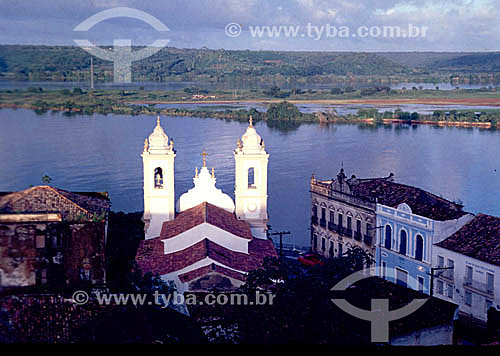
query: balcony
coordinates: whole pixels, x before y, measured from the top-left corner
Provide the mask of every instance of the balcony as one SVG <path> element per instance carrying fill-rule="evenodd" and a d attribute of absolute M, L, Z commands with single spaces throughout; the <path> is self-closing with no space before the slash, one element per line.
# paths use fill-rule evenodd
<path fill-rule="evenodd" d="M 326 220 L 324 219 L 320 219 L 320 226 L 324 228 L 326 228 Z"/>
<path fill-rule="evenodd" d="M 361 232 L 357 231 L 355 231 L 354 234 L 354 239 L 357 241 L 362 241 L 362 236 Z"/>
<path fill-rule="evenodd" d="M 488 287 L 487 283 L 486 283 L 472 279 L 465 279 L 464 282 L 464 287 L 467 289 L 471 289 L 484 295 L 493 296 L 494 292 L 493 287 Z"/>
<path fill-rule="evenodd" d="M 318 217 L 316 216 L 312 216 L 311 219 L 311 223 L 314 225 L 318 225 Z"/>
<path fill-rule="evenodd" d="M 328 230 L 332 231 L 336 231 L 337 229 L 337 225 L 332 222 L 328 222 Z"/>

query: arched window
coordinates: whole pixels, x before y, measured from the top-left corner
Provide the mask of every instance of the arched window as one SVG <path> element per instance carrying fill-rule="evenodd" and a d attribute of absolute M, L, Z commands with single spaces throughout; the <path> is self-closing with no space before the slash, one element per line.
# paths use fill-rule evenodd
<path fill-rule="evenodd" d="M 400 235 L 399 250 L 400 254 L 406 255 L 407 247 L 407 233 L 405 230 L 401 230 Z"/>
<path fill-rule="evenodd" d="M 162 168 L 158 167 L 154 170 L 154 187 L 157 188 L 163 188 L 163 173 Z"/>
<path fill-rule="evenodd" d="M 392 241 L 392 229 L 390 225 L 387 225 L 385 229 L 385 240 L 384 247 L 387 249 L 391 249 Z"/>
<path fill-rule="evenodd" d="M 424 241 L 422 236 L 421 235 L 417 235 L 416 239 L 415 258 L 416 260 L 421 261 L 423 260 L 423 255 Z"/>
<path fill-rule="evenodd" d="M 252 167 L 248 169 L 248 188 L 255 188 L 255 169 Z"/>

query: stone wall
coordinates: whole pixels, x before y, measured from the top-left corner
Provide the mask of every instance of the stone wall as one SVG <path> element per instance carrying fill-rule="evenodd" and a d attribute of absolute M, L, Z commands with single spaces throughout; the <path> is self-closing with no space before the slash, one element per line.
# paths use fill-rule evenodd
<path fill-rule="evenodd" d="M 60 222 L 39 223 L 35 222 L 32 223 L 0 223 L 0 288 L 5 287 L 11 288 L 22 287 L 29 287 L 42 284 L 50 287 L 63 286 L 74 283 L 82 279 L 82 272 L 86 269 L 90 271 L 90 280 L 94 283 L 105 283 L 105 223 L 97 223 L 91 222 L 76 224 Z"/>

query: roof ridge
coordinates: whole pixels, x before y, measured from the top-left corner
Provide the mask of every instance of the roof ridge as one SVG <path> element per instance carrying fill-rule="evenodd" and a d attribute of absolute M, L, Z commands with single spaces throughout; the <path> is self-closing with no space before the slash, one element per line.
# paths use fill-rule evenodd
<path fill-rule="evenodd" d="M 90 214 L 91 214 L 88 210 L 82 207 L 70 199 L 59 192 L 59 190 L 66 192 L 67 191 L 49 186 L 41 186 L 39 187 L 48 188 L 64 199 L 68 201 L 79 209 L 84 211 L 85 213 Z M 68 193 L 72 193 L 70 192 L 68 192 Z"/>
<path fill-rule="evenodd" d="M 42 186 L 33 186 L 20 191 L 11 192 L 5 196 L 0 198 L 0 200 L 4 199 L 8 201 L 8 203 L 12 203 L 16 202 L 24 197 L 28 192 L 29 191 L 36 189 L 34 188 L 44 187 Z M 16 199 L 16 195 L 20 195 L 17 197 Z"/>

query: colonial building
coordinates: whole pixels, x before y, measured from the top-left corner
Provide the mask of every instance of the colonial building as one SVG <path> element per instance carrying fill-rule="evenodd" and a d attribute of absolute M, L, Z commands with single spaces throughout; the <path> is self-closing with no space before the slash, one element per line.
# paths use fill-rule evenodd
<path fill-rule="evenodd" d="M 96 284 L 105 283 L 105 250 L 107 227 L 107 219 L 110 203 L 106 193 L 76 193 L 48 186 L 37 186 L 18 192 L 0 193 L 0 287 L 11 289 L 23 287 L 44 286 L 48 288 L 59 287 L 84 281 Z"/>
<path fill-rule="evenodd" d="M 246 131 L 238 142 L 234 152 L 235 164 L 235 201 L 216 187 L 215 169 L 207 167 L 206 153 L 202 153 L 203 161 L 201 169 L 195 168 L 194 187 L 184 194 L 183 193 L 174 205 L 174 188 L 175 180 L 173 143 L 164 132 L 158 119 L 157 126 L 146 141 L 142 155 L 144 166 L 144 214 L 146 239 L 141 244 L 137 253 L 136 259 L 143 272 L 151 272 L 161 276 L 164 280 L 174 282 L 179 291 L 201 291 L 216 288 L 220 290 L 231 290 L 242 284 L 248 272 L 259 267 L 265 257 L 276 257 L 276 252 L 272 243 L 266 236 L 267 218 L 267 172 L 268 156 L 263 141 L 254 128 L 251 120 Z"/>
<path fill-rule="evenodd" d="M 432 245 L 455 232 L 472 219 L 473 215 L 463 211 L 462 206 L 418 188 L 396 183 L 393 174 L 382 178 L 359 179 L 354 175 L 348 180 L 342 168 L 336 179 L 326 180 L 311 179 L 312 216 L 311 221 L 311 238 L 312 250 L 326 257 L 339 256 L 348 248 L 357 246 L 372 254 L 378 266 L 383 267 L 381 271 L 386 271 L 381 277 L 415 289 L 429 293 L 432 256 Z"/>
<path fill-rule="evenodd" d="M 483 321 L 487 321 L 487 313 L 490 308 L 500 309 L 500 218 L 483 214 L 479 214 L 457 231 L 434 246 L 432 255 L 433 265 L 437 268 L 449 267 L 451 269 L 435 271 L 434 290 L 434 296 L 458 304 L 460 308 L 460 312 Z"/>
<path fill-rule="evenodd" d="M 375 198 L 377 202 L 376 214 L 377 218 L 377 245 L 376 258 L 377 266 L 382 267 L 382 277 L 391 281 L 430 294 L 430 287 L 433 243 L 437 242 L 455 232 L 472 219 L 473 215 L 463 211 L 462 206 L 437 196 L 422 189 L 397 183 L 384 179 L 375 179 L 362 186 L 358 193 L 367 196 Z"/>
<path fill-rule="evenodd" d="M 311 242 L 312 250 L 326 257 L 340 256 L 347 250 L 356 246 L 361 248 L 373 256 L 375 251 L 374 245 L 376 200 L 371 197 L 367 197 L 357 194 L 356 186 L 366 180 L 357 179 L 354 175 L 348 180 L 342 168 L 335 179 L 327 180 L 319 180 L 312 176 L 310 184 L 311 200 L 312 204 L 311 215 Z"/>

